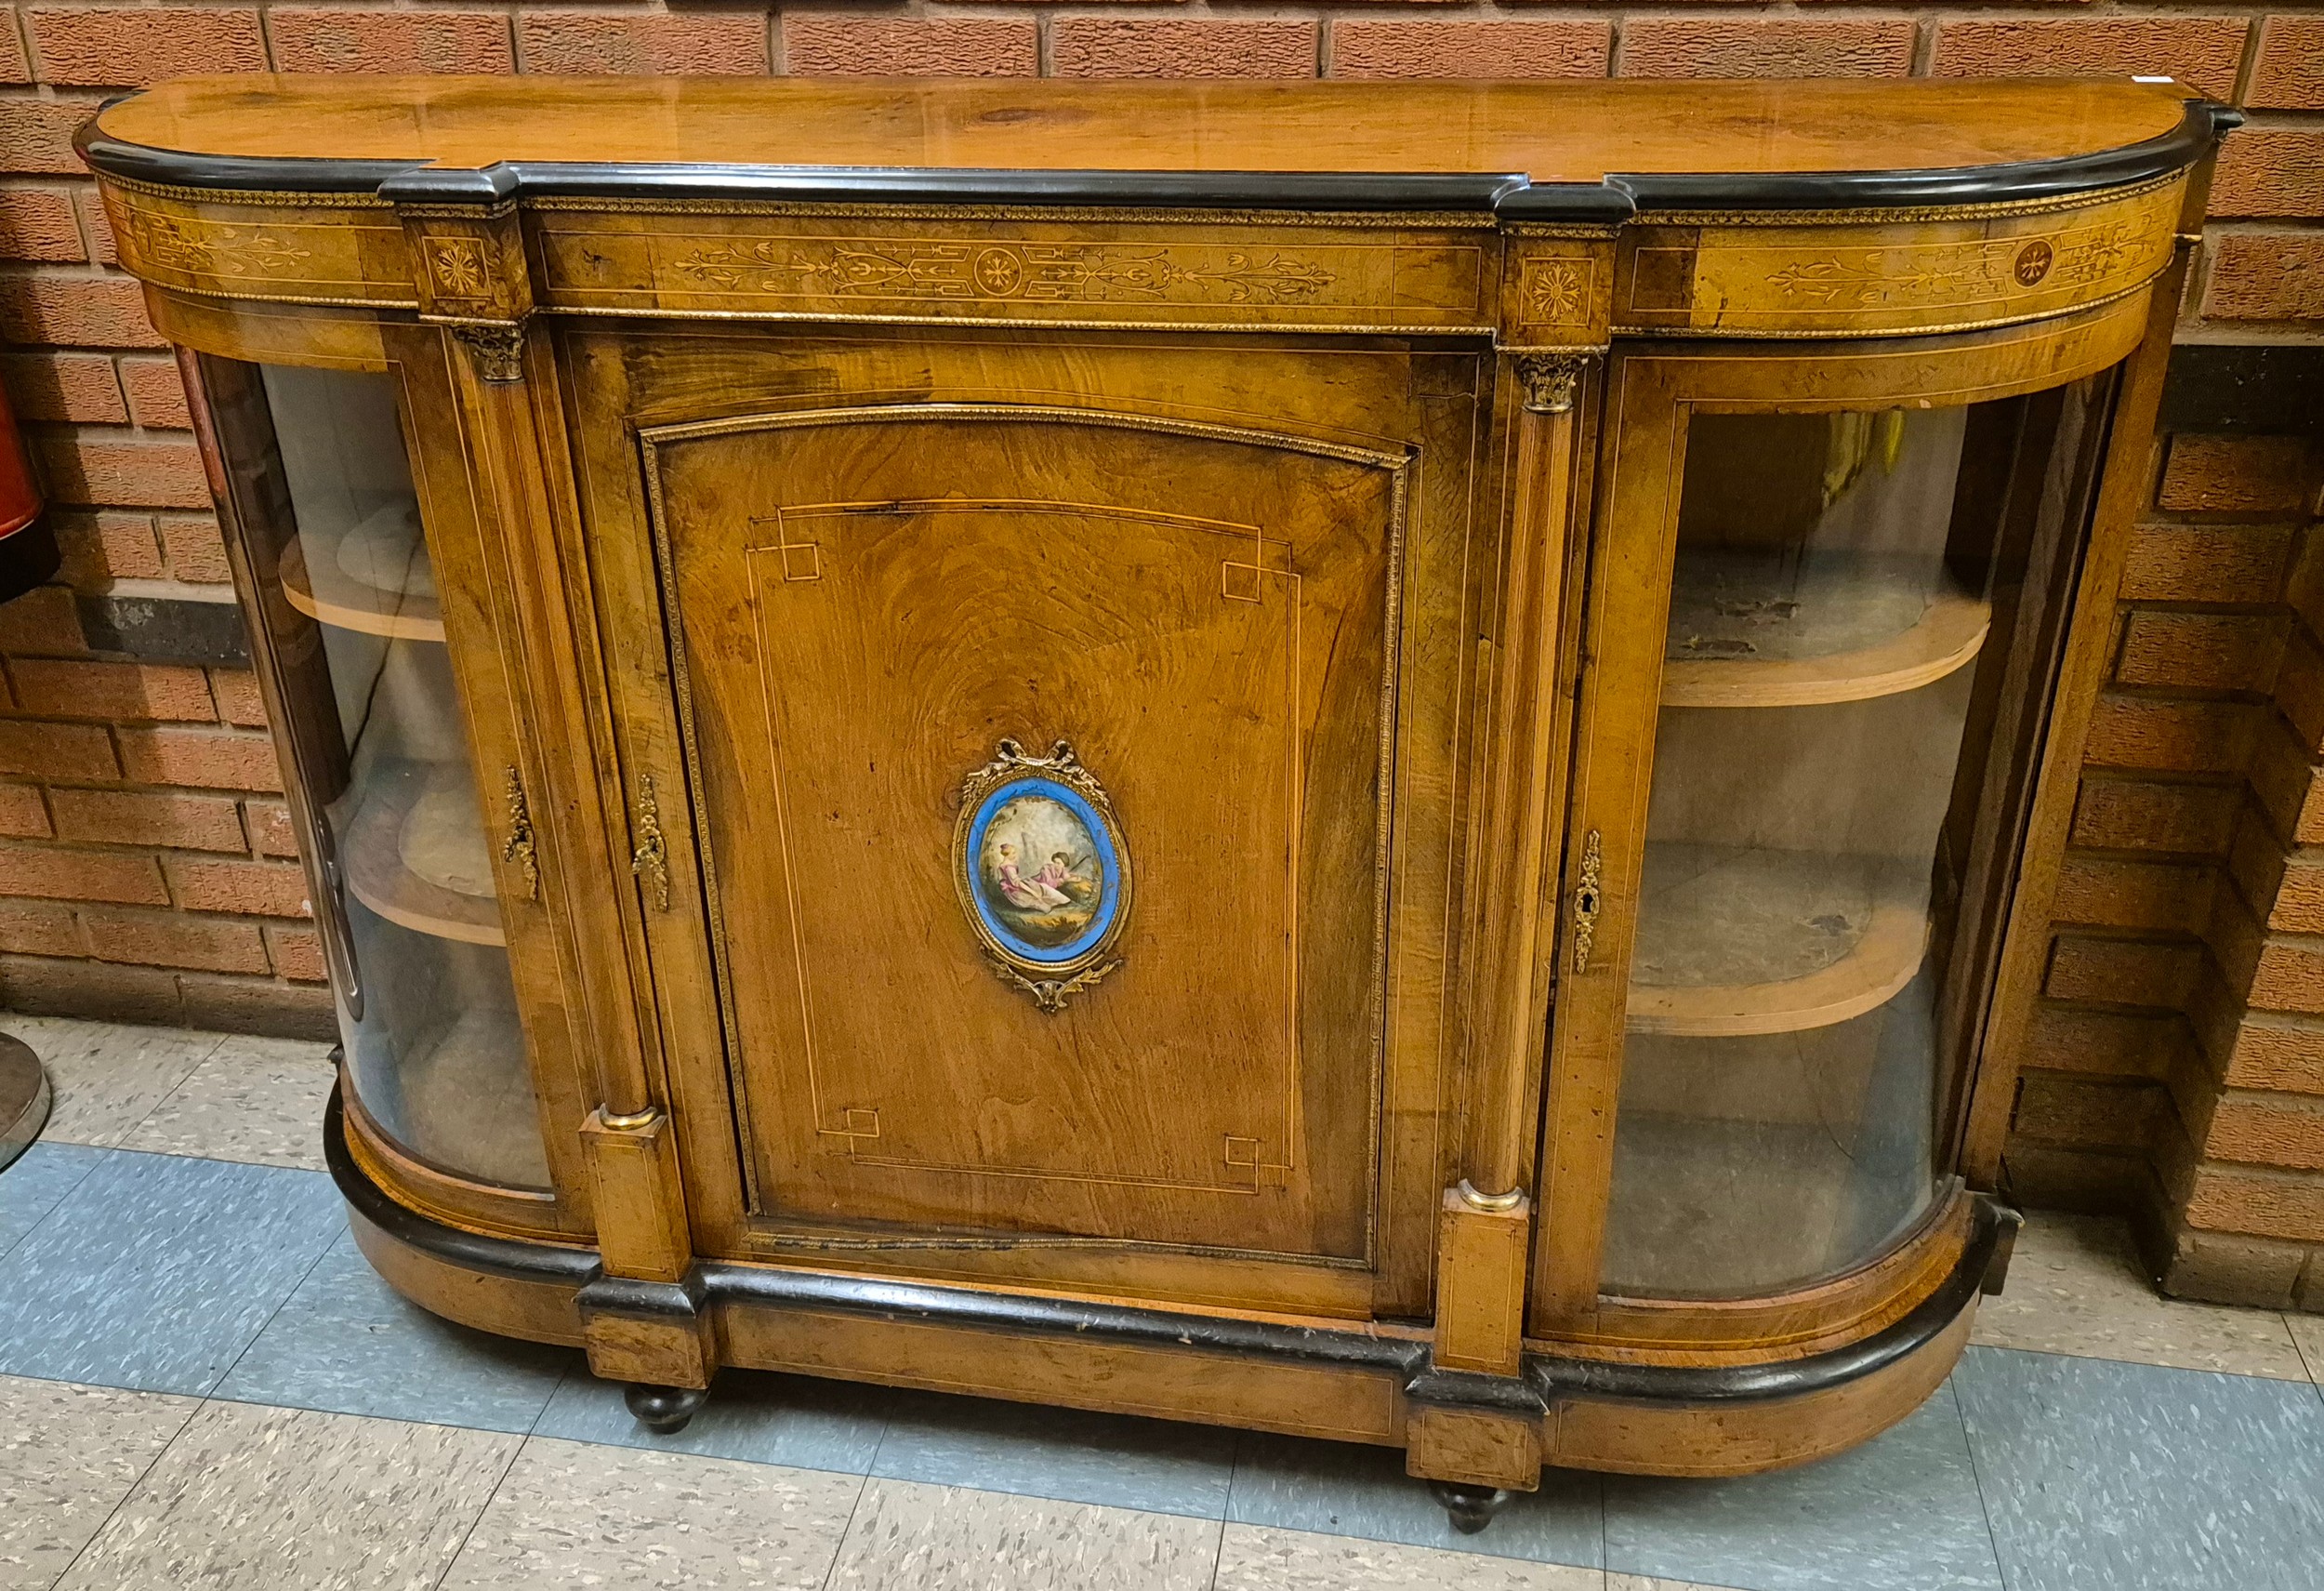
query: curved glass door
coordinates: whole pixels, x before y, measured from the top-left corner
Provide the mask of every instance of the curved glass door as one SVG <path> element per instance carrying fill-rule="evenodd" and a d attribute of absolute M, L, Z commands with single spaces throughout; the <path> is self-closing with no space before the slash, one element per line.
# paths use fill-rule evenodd
<path fill-rule="evenodd" d="M 1612 1180 L 1601 1264 L 1602 1291 L 1634 1297 L 1750 1297 L 1788 1292 L 1874 1258 L 1922 1218 L 1938 1190 L 1953 1083 L 1964 1067 L 1989 948 L 1962 935 L 1990 917 L 2011 799 L 2005 788 L 2040 692 L 2027 687 L 2059 614 L 2071 550 L 2052 467 L 2060 427 L 2082 406 L 2055 392 L 1982 404 L 1798 414 L 1694 414 L 1688 423 L 1627 999 Z"/>
<path fill-rule="evenodd" d="M 487 829 L 390 376 L 385 374 L 205 361 L 205 380 L 230 470 L 257 484 L 250 498 L 271 511 L 240 513 L 245 553 L 270 630 L 308 844 L 316 852 L 317 915 L 329 960 L 355 1103 L 380 1130 L 417 1158 L 464 1179 L 518 1188 L 546 1188 L 550 1181 L 497 895 L 506 845 Z"/>

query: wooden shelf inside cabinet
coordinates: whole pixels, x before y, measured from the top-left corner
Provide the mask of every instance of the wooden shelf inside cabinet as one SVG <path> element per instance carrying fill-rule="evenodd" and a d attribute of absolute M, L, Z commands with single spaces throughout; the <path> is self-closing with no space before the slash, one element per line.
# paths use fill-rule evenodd
<path fill-rule="evenodd" d="M 336 537 L 299 533 L 283 546 L 278 567 L 284 592 L 291 604 L 324 624 L 398 639 L 444 642 L 445 634 L 416 503 L 396 501 Z"/>
<path fill-rule="evenodd" d="M 1842 555 L 1802 559 L 1744 553 L 1682 551 L 1674 577 L 1670 631 L 1660 699 L 1666 707 L 1765 708 L 1847 702 L 1909 691 L 1948 676 L 1977 656 L 1990 626 L 1989 603 L 1956 588 L 1929 589 L 1925 566 L 1895 560 Z"/>
<path fill-rule="evenodd" d="M 383 919 L 416 932 L 471 944 L 504 947 L 506 940 L 495 895 L 448 886 L 446 877 L 490 882 L 491 861 L 478 828 L 473 838 L 462 832 L 464 819 L 474 817 L 473 797 L 465 786 L 465 770 L 439 764 L 390 762 L 359 781 L 362 797 L 341 840 L 348 886 L 360 901 Z M 426 876 L 414 866 L 415 857 L 436 877 Z M 433 865 L 448 855 L 451 867 Z"/>
<path fill-rule="evenodd" d="M 1927 880 L 1882 859 L 1712 845 L 1649 844 L 1630 991 L 1629 1026 L 1633 1031 L 1702 1037 L 1786 1033 L 1845 1021 L 1886 1003 L 1909 983 L 1923 961 L 1928 937 Z"/>

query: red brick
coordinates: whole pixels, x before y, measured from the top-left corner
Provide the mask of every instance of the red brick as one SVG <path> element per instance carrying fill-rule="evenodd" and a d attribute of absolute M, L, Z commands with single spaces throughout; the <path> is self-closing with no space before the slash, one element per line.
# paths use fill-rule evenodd
<path fill-rule="evenodd" d="M 86 910 L 81 914 L 89 947 L 97 959 L 114 962 L 191 968 L 217 972 L 265 973 L 271 969 L 258 924 L 199 918 L 181 913 L 152 913 L 114 910 Z"/>
<path fill-rule="evenodd" d="M 214 517 L 165 515 L 156 520 L 162 547 L 171 577 L 181 581 L 197 584 L 226 584 L 231 578 L 220 532 Z"/>
<path fill-rule="evenodd" d="M 14 7 L 9 7 L 0 13 L 0 82 L 25 84 L 34 80 Z"/>
<path fill-rule="evenodd" d="M 12 173 L 85 176 L 86 170 L 72 149 L 72 139 L 78 127 L 96 113 L 99 99 L 66 97 L 54 99 L 12 96 L 0 99 L 0 168 Z"/>
<path fill-rule="evenodd" d="M 83 232 L 88 242 L 89 257 L 93 262 L 109 265 L 117 264 L 117 247 L 100 196 L 92 184 L 75 191 L 74 201 L 80 216 Z"/>
<path fill-rule="evenodd" d="M 164 728 L 121 730 L 118 742 L 126 776 L 139 783 L 256 791 L 277 792 L 283 788 L 271 741 L 264 736 L 232 731 Z"/>
<path fill-rule="evenodd" d="M 38 839 L 50 837 L 51 828 L 40 789 L 32 785 L 0 783 L 0 836 Z"/>
<path fill-rule="evenodd" d="M 1316 74 L 1317 29 L 1313 21 L 1283 20 L 1248 20 L 1100 17 L 1060 17 L 1051 22 L 1051 70 L 1057 76 L 1178 78 L 1238 77 L 1265 78 L 1308 78 Z"/>
<path fill-rule="evenodd" d="M 86 587 L 121 578 L 159 578 L 165 575 L 151 515 L 108 510 L 90 514 L 55 513 L 54 524 L 63 558 L 63 575 L 77 587 Z"/>
<path fill-rule="evenodd" d="M 1623 24 L 1619 74 L 1626 77 L 1902 76 L 1910 71 L 1917 27 L 1909 19 L 1846 20 L 1753 20 L 1688 17 L 1633 17 Z"/>
<path fill-rule="evenodd" d="M 163 860 L 175 903 L 182 909 L 293 918 L 310 915 L 302 869 L 278 862 L 213 860 L 174 855 Z"/>
<path fill-rule="evenodd" d="M 782 19 L 786 70 L 797 75 L 916 75 L 991 76 L 1035 75 L 1038 70 L 1037 24 L 1030 19 L 961 19 L 924 20 L 788 12 Z"/>
<path fill-rule="evenodd" d="M 2259 709 L 2229 702 L 2159 700 L 2106 692 L 2098 700 L 2085 749 L 2086 764 L 2094 767 L 2158 770 L 2180 773 L 2241 773 L 2259 721 Z"/>
<path fill-rule="evenodd" d="M 131 86 L 184 75 L 263 72 L 268 68 L 257 12 L 252 9 L 99 5 L 70 7 L 33 7 L 24 12 L 43 83 Z"/>
<path fill-rule="evenodd" d="M 2324 218 L 2324 130 L 2248 127 L 2236 132 L 2224 145 L 2209 203 L 2209 214 L 2219 217 Z"/>
<path fill-rule="evenodd" d="M 1330 76 L 1348 79 L 1601 77 L 1606 72 L 1612 31 L 1609 23 L 1578 20 L 1469 21 L 1468 20 L 1334 20 L 1330 30 Z"/>
<path fill-rule="evenodd" d="M 2260 604 L 2273 603 L 2281 595 L 2292 538 L 2290 525 L 2223 525 L 2141 524 L 2133 530 L 2120 591 L 2123 600 Z"/>
<path fill-rule="evenodd" d="M 0 901 L 0 952 L 21 955 L 79 957 L 86 954 L 75 914 L 70 907 L 37 901 Z"/>
<path fill-rule="evenodd" d="M 21 421 L 122 424 L 130 418 L 110 357 L 102 353 L 57 351 L 7 356 L 0 365 L 16 415 Z"/>
<path fill-rule="evenodd" d="M 282 976 L 301 982 L 319 983 L 326 981 L 328 975 L 316 934 L 310 930 L 278 927 L 269 924 L 264 935 L 271 949 L 274 971 Z"/>
<path fill-rule="evenodd" d="M 0 845 L 0 895 L 166 906 L 169 897 L 153 857 L 130 854 L 22 844 Z"/>
<path fill-rule="evenodd" d="M 189 429 L 191 423 L 184 386 L 174 358 L 123 358 L 119 365 L 121 384 L 138 425 L 151 429 Z"/>
<path fill-rule="evenodd" d="M 2211 262 L 2201 301 L 2201 314 L 2212 319 L 2267 321 L 2324 320 L 2324 232 L 2225 232 L 2209 245 Z"/>
<path fill-rule="evenodd" d="M 2254 109 L 2324 109 L 2324 18 L 2278 16 L 2265 19 L 2246 104 Z"/>
<path fill-rule="evenodd" d="M 2265 940 L 2251 979 L 2248 999 L 2252 1009 L 2280 1013 L 2324 1014 L 2324 941 L 2285 937 Z"/>
<path fill-rule="evenodd" d="M 74 841 L 212 851 L 241 852 L 246 849 L 237 804 L 232 798 L 172 791 L 54 789 L 48 794 L 59 838 Z"/>
<path fill-rule="evenodd" d="M 767 70 L 767 23 L 763 12 L 672 14 L 538 11 L 522 14 L 518 22 L 518 42 L 525 72 L 584 74 L 761 73 Z"/>
<path fill-rule="evenodd" d="M 210 503 L 207 479 L 192 439 L 165 440 L 92 432 L 40 437 L 34 445 L 54 500 L 70 504 L 141 505 L 191 508 Z"/>
<path fill-rule="evenodd" d="M 0 188 L 0 258 L 46 261 L 81 261 L 86 255 L 70 191 L 56 188 L 12 184 Z"/>
<path fill-rule="evenodd" d="M 2205 925 L 2215 870 L 2206 866 L 2133 862 L 2068 855 L 2062 867 L 2052 910 L 2053 922 L 2116 928 L 2197 933 Z"/>
<path fill-rule="evenodd" d="M 2240 789 L 2231 786 L 2152 782 L 2122 778 L 2085 778 L 2075 813 L 2070 837 L 2075 843 L 2096 849 L 2153 851 L 2198 855 L 2223 855 L 2226 850 L 2240 801 Z"/>
<path fill-rule="evenodd" d="M 2061 935 L 2056 942 L 2043 989 L 2051 998 L 2134 1006 L 2183 1007 L 2201 964 L 2201 949 L 2193 944 L 2107 939 Z"/>
<path fill-rule="evenodd" d="M 286 806 L 279 802 L 246 801 L 244 804 L 245 828 L 250 837 L 252 850 L 264 856 L 297 858 L 300 853 L 296 832 Z"/>
<path fill-rule="evenodd" d="M 18 656 L 79 656 L 88 651 L 80 625 L 73 591 L 60 584 L 38 588 L 0 605 L 0 654 Z"/>
<path fill-rule="evenodd" d="M 2126 620 L 2115 679 L 2127 685 L 2243 692 L 2265 691 L 2272 683 L 2283 644 L 2283 625 L 2272 617 L 2133 609 Z"/>
<path fill-rule="evenodd" d="M 2316 488 L 2316 457 L 2308 444 L 2299 438 L 2180 433 L 2172 437 L 2159 493 L 2159 506 L 2172 511 L 2270 514 L 2299 512 Z"/>
<path fill-rule="evenodd" d="M 2324 1109 L 2313 1104 L 2245 1095 L 2222 1098 L 2216 1106 L 2202 1148 L 2207 1158 L 2306 1170 L 2324 1169 Z"/>
<path fill-rule="evenodd" d="M 439 73 L 506 73 L 515 71 L 508 17 L 497 13 L 450 11 L 313 10 L 273 8 L 268 15 L 277 68 L 284 72 Z"/>
<path fill-rule="evenodd" d="M 36 715 L 84 719 L 187 722 L 213 722 L 218 716 L 203 670 L 191 667 L 86 661 L 20 660 L 12 663 L 10 672 L 20 710 Z"/>
<path fill-rule="evenodd" d="M 264 728 L 268 721 L 255 674 L 247 670 L 213 670 L 210 678 L 211 692 L 217 703 L 219 717 L 230 723 L 244 727 Z"/>
<path fill-rule="evenodd" d="M 0 773 L 25 775 L 46 779 L 105 780 L 119 776 L 112 740 L 104 728 L 83 725 L 55 724 L 0 719 Z"/>
<path fill-rule="evenodd" d="M 2244 19 L 2185 16 L 2052 19 L 1958 19 L 1937 22 L 1930 72 L 1934 76 L 2093 75 L 2162 74 L 2224 100 L 2233 95 L 2248 30 Z"/>
<path fill-rule="evenodd" d="M 0 338 L 26 344 L 46 343 L 124 348 L 162 346 L 162 341 L 146 318 L 139 285 L 128 278 L 14 271 L 0 276 Z"/>
<path fill-rule="evenodd" d="M 2232 1171 L 2206 1166 L 2198 1169 L 2184 1217 L 2190 1226 L 2296 1241 L 2324 1241 L 2324 1179 L 2244 1170 Z"/>

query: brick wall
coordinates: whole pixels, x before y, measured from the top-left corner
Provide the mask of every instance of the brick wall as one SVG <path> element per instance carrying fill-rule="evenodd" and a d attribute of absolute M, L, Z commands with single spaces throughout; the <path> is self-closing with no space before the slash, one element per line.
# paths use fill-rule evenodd
<path fill-rule="evenodd" d="M 225 567 L 174 376 L 122 275 L 68 138 L 108 89 L 189 72 L 299 71 L 1335 76 L 2169 73 L 2251 113 L 2223 160 L 2182 342 L 2324 352 L 2324 5 L 2040 0 L 1996 6 L 1674 0 L 1653 4 L 1364 0 L 1308 7 L 1259 0 L 969 0 L 718 8 L 639 3 L 512 7 L 409 2 L 398 6 L 25 4 L 0 13 L 0 378 L 31 430 L 68 550 L 66 579 L 0 614 L 0 1004 L 284 1030 L 316 1030 L 328 1014 L 272 768 L 224 586 Z M 2155 497 L 2133 556 L 2118 654 L 2081 790 L 2041 1020 L 2008 1159 L 2015 1185 L 2034 1199 L 2137 1210 L 2172 1285 L 2214 1295 L 2324 1298 L 2324 546 L 2312 546 L 2317 443 L 2258 431 L 2217 393 L 2187 403 L 2173 367 L 2174 429 L 2154 458 Z"/>

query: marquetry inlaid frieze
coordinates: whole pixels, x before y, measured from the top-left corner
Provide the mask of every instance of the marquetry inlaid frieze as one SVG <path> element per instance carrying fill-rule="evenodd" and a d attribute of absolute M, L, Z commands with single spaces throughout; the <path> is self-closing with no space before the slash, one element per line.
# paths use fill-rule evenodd
<path fill-rule="evenodd" d="M 534 235 L 546 302 L 555 308 L 787 317 L 869 317 L 1481 330 L 1492 325 L 1499 242 L 1488 232 L 1216 224 L 1166 228 L 996 220 L 882 225 L 831 218 L 574 212 L 560 209 L 536 216 Z"/>
<path fill-rule="evenodd" d="M 409 307 L 415 297 L 403 236 L 390 207 L 379 205 L 196 202 L 155 190 L 109 183 L 101 188 L 122 265 L 144 281 L 206 296 L 296 303 Z"/>
<path fill-rule="evenodd" d="M 2176 179 L 2093 204 L 2006 210 L 1961 220 L 1867 217 L 1840 223 L 1818 219 L 1789 225 L 1706 216 L 1696 224 L 1634 226 L 1624 231 L 1612 313 L 1617 329 L 1770 337 L 1866 336 L 1965 329 L 2057 313 L 2128 292 L 2153 278 L 2170 260 L 2184 181 Z"/>

